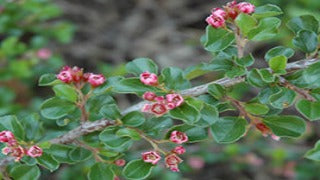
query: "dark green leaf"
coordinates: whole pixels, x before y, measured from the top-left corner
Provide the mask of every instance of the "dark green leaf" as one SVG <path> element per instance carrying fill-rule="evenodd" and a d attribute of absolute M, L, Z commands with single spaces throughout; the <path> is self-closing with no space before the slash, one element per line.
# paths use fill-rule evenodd
<path fill-rule="evenodd" d="M 66 100 L 61 99 L 56 97 L 46 100 L 41 106 L 41 115 L 46 118 L 49 119 L 57 119 L 65 117 L 67 115 L 75 110 L 76 106 L 72 103 Z"/>
<path fill-rule="evenodd" d="M 292 57 L 294 55 L 294 51 L 293 49 L 282 46 L 279 46 L 275 47 L 271 49 L 265 54 L 264 59 L 268 62 L 271 58 L 282 55 L 288 58 Z"/>
<path fill-rule="evenodd" d="M 169 113 L 172 118 L 179 119 L 183 121 L 188 124 L 192 124 L 196 122 L 200 119 L 200 113 L 194 106 L 187 104 L 189 103 L 185 103 L 180 106 L 170 111 Z"/>
<path fill-rule="evenodd" d="M 318 44 L 318 40 L 317 35 L 316 33 L 308 30 L 302 30 L 298 32 L 297 36 L 293 39 L 293 43 L 296 47 L 305 52 L 308 53 L 314 52 L 316 49 Z"/>
<path fill-rule="evenodd" d="M 92 156 L 92 152 L 88 150 L 81 147 L 77 147 L 73 149 L 69 152 L 69 158 L 73 161 L 77 162 L 84 161 L 88 159 Z"/>
<path fill-rule="evenodd" d="M 117 93 L 131 93 L 141 95 L 147 91 L 150 91 L 155 92 L 159 91 L 157 88 L 150 86 L 145 85 L 141 83 L 139 78 L 129 78 L 121 80 L 119 83 L 118 83 L 114 85 L 113 91 Z"/>
<path fill-rule="evenodd" d="M 40 176 L 40 171 L 38 167 L 36 166 L 21 165 L 23 164 L 19 165 L 17 165 L 11 169 L 10 174 L 11 177 L 15 180 L 37 180 Z"/>
<path fill-rule="evenodd" d="M 273 71 L 273 72 L 282 74 L 286 72 L 285 70 L 286 68 L 287 61 L 287 57 L 282 55 L 280 55 L 275 57 L 274 57 L 269 60 L 269 62 L 268 62 L 270 67 Z"/>
<path fill-rule="evenodd" d="M 88 179 L 91 180 L 113 180 L 114 178 L 114 173 L 112 172 L 111 167 L 107 164 L 105 164 L 100 162 L 93 165 L 90 169 L 88 173 Z"/>
<path fill-rule="evenodd" d="M 310 15 L 303 15 L 301 16 L 292 18 L 287 24 L 287 27 L 292 30 L 295 34 L 298 34 L 299 31 L 304 30 L 308 30 L 313 32 L 318 33 L 319 26 L 319 22 L 314 16 Z"/>
<path fill-rule="evenodd" d="M 235 39 L 234 34 L 228 31 L 221 28 L 217 29 L 210 26 L 207 26 L 206 31 L 205 41 L 204 43 L 205 49 L 209 51 L 214 52 L 220 51 L 225 49 L 233 43 Z"/>
<path fill-rule="evenodd" d="M 251 30 L 248 34 L 248 38 L 251 40 L 256 41 L 260 41 L 267 40 L 273 38 L 277 35 L 278 29 L 281 23 L 281 20 L 277 18 L 273 17 L 266 17 L 268 18 L 261 19 L 257 27 Z"/>
<path fill-rule="evenodd" d="M 45 74 L 41 76 L 39 80 L 39 86 L 52 86 L 57 84 L 61 84 L 63 82 L 57 79 L 55 74 Z"/>
<path fill-rule="evenodd" d="M 115 104 L 107 104 L 102 106 L 99 112 L 103 117 L 107 119 L 116 120 L 120 118 L 121 118 L 121 114 L 119 109 L 117 105 Z"/>
<path fill-rule="evenodd" d="M 134 140 L 140 140 L 141 138 L 140 134 L 136 130 L 127 128 L 123 128 L 119 129 L 116 133 L 117 136 L 122 137 L 129 137 Z"/>
<path fill-rule="evenodd" d="M 144 72 L 148 71 L 148 72 L 157 74 L 158 72 L 158 68 L 157 66 L 151 59 L 147 58 L 138 58 L 131 61 L 132 62 L 127 63 L 126 68 L 127 72 L 137 75 L 139 75 Z"/>
<path fill-rule="evenodd" d="M 77 101 L 78 97 L 78 95 L 75 89 L 69 85 L 65 84 L 58 84 L 53 87 L 53 91 L 54 91 L 56 96 L 62 99 L 64 99 L 74 103 Z"/>
<path fill-rule="evenodd" d="M 277 93 L 270 96 L 269 99 L 270 104 L 274 107 L 280 109 L 286 108 L 292 105 L 295 99 L 296 95 L 296 93 L 292 90 L 284 88 L 282 88 L 280 89 L 282 90 Z"/>
<path fill-rule="evenodd" d="M 267 4 L 262 6 L 256 7 L 254 14 L 252 15 L 257 18 L 262 18 L 266 17 L 275 16 L 279 15 L 283 13 L 281 9 L 277 6 L 272 4 Z"/>
<path fill-rule="evenodd" d="M 203 106 L 203 107 L 200 112 L 201 116 L 198 122 L 197 121 L 194 125 L 202 127 L 207 127 L 211 125 L 219 119 L 219 114 L 217 108 L 209 104 L 204 103 Z"/>
<path fill-rule="evenodd" d="M 0 117 L 0 131 L 7 130 L 11 131 L 15 136 L 16 137 L 22 140 L 24 139 L 25 133 L 24 129 L 21 124 L 16 117 L 16 116 L 9 115 L 7 116 Z"/>
<path fill-rule="evenodd" d="M 123 124 L 127 126 L 135 127 L 139 126 L 145 122 L 145 118 L 143 114 L 141 112 L 137 111 L 132 111 L 134 112 L 131 112 L 125 115 L 122 119 Z"/>
<path fill-rule="evenodd" d="M 247 67 L 253 65 L 255 60 L 253 56 L 252 55 L 252 54 L 249 55 L 239 59 L 237 58 L 235 61 L 238 65 Z"/>
<path fill-rule="evenodd" d="M 165 84 L 167 88 L 175 90 L 180 90 L 190 88 L 191 86 L 190 82 L 185 78 L 182 70 L 178 68 L 171 67 L 163 69 L 162 73 L 163 81 Z"/>
<path fill-rule="evenodd" d="M 136 180 L 145 179 L 150 175 L 152 170 L 154 166 L 150 163 L 146 163 L 142 160 L 133 160 L 128 163 L 123 170 L 123 174 L 127 179 Z"/>
<path fill-rule="evenodd" d="M 303 116 L 312 121 L 316 120 L 320 120 L 320 101 L 314 102 L 313 102 L 306 100 L 302 99 L 296 103 L 296 108 Z"/>
<path fill-rule="evenodd" d="M 224 87 L 218 84 L 210 84 L 208 87 L 208 93 L 214 97 L 214 98 L 219 99 L 223 98 L 226 94 L 226 91 Z"/>
<path fill-rule="evenodd" d="M 248 103 L 250 104 L 245 104 L 245 110 L 251 114 L 256 115 L 262 115 L 268 113 L 269 109 L 267 105 L 258 103 Z"/>
<path fill-rule="evenodd" d="M 118 130 L 118 128 L 114 127 L 109 127 L 107 128 L 99 134 L 99 138 L 107 147 L 112 148 L 116 148 L 123 147 L 129 142 L 131 138 L 127 137 L 121 137 L 116 135 L 116 133 Z"/>
<path fill-rule="evenodd" d="M 320 140 L 318 141 L 317 141 L 313 149 L 309 150 L 305 155 L 306 158 L 312 160 L 316 161 L 320 161 Z"/>
<path fill-rule="evenodd" d="M 252 30 L 256 25 L 257 24 L 257 20 L 253 17 L 247 14 L 242 13 L 238 15 L 235 20 L 236 25 L 238 26 L 242 34 L 246 36 L 248 32 Z"/>
<path fill-rule="evenodd" d="M 58 169 L 59 165 L 59 162 L 56 160 L 49 154 L 45 152 L 42 155 L 42 156 L 36 158 L 36 159 L 38 163 L 39 164 L 44 167 L 48 169 L 52 172 Z"/>

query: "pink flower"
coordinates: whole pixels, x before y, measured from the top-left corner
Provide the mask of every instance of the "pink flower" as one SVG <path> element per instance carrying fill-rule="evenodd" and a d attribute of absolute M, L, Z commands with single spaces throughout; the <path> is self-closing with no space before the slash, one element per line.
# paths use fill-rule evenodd
<path fill-rule="evenodd" d="M 182 146 L 179 146 L 175 147 L 172 151 L 172 152 L 180 155 L 185 153 L 186 151 L 184 147 Z"/>
<path fill-rule="evenodd" d="M 189 160 L 187 161 L 188 163 L 191 167 L 192 168 L 197 170 L 201 169 L 205 166 L 205 162 L 204 162 L 203 158 L 195 156 L 193 156 L 187 159 Z"/>
<path fill-rule="evenodd" d="M 171 110 L 177 107 L 176 106 L 174 103 L 167 103 L 166 105 L 169 110 Z"/>
<path fill-rule="evenodd" d="M 179 172 L 178 163 L 179 165 L 182 161 L 182 159 L 178 157 L 175 153 L 174 153 L 167 155 L 165 158 L 165 163 L 166 167 L 170 169 L 171 171 L 175 172 Z"/>
<path fill-rule="evenodd" d="M 185 133 L 181 132 L 174 130 L 176 131 L 172 131 L 170 137 L 170 141 L 171 141 L 177 144 L 180 144 L 184 143 L 188 141 L 188 137 Z"/>
<path fill-rule="evenodd" d="M 161 116 L 165 114 L 165 112 L 166 114 L 168 110 L 165 104 L 157 102 L 153 104 L 152 103 L 150 110 L 151 112 L 157 116 Z"/>
<path fill-rule="evenodd" d="M 206 18 L 206 22 L 210 25 L 215 28 L 219 28 L 224 26 L 225 24 L 225 19 L 223 17 L 214 15 L 210 15 L 210 16 Z"/>
<path fill-rule="evenodd" d="M 160 102 L 164 102 L 165 98 L 162 96 L 158 96 L 154 98 L 155 101 Z"/>
<path fill-rule="evenodd" d="M 58 79 L 66 83 L 68 83 L 72 82 L 73 78 L 72 79 L 72 75 L 70 71 L 61 71 L 57 76 Z"/>
<path fill-rule="evenodd" d="M 31 147 L 30 147 L 27 152 L 27 155 L 34 158 L 36 157 L 40 157 L 41 156 L 43 152 L 41 148 L 35 145 Z"/>
<path fill-rule="evenodd" d="M 16 142 L 14 134 L 10 131 L 5 131 L 7 130 L 0 132 L 0 142 L 7 143 L 11 144 L 9 145 L 14 145 Z"/>
<path fill-rule="evenodd" d="M 279 141 L 281 138 L 280 137 L 273 134 L 271 134 L 271 138 L 276 141 Z"/>
<path fill-rule="evenodd" d="M 105 78 L 102 74 L 95 74 L 91 73 L 88 79 L 88 82 L 94 87 L 100 86 L 100 85 L 104 83 L 106 79 Z"/>
<path fill-rule="evenodd" d="M 4 147 L 2 150 L 2 154 L 7 155 L 12 152 L 11 148 L 9 147 Z"/>
<path fill-rule="evenodd" d="M 69 71 L 71 71 L 71 76 L 72 74 L 73 81 L 78 82 L 82 80 L 83 76 L 83 69 L 76 66 L 72 67 L 74 68 L 69 68 Z"/>
<path fill-rule="evenodd" d="M 158 84 L 158 79 L 157 75 L 153 73 L 150 73 L 147 71 L 141 74 L 140 75 L 140 80 L 143 84 L 153 86 L 157 86 Z"/>
<path fill-rule="evenodd" d="M 157 152 L 153 151 L 148 151 L 150 152 L 146 152 L 142 153 L 142 160 L 143 158 L 144 162 L 151 163 L 154 165 L 158 163 L 158 162 L 161 158 L 161 157 Z"/>
<path fill-rule="evenodd" d="M 262 135 L 266 137 L 267 135 L 268 137 L 268 135 L 271 131 L 266 125 L 262 123 L 259 123 L 255 125 L 258 130 L 262 133 Z"/>
<path fill-rule="evenodd" d="M 50 58 L 52 54 L 51 50 L 46 48 L 41 48 L 43 49 L 39 49 L 36 54 L 37 54 L 37 56 L 38 58 L 46 60 Z"/>
<path fill-rule="evenodd" d="M 25 149 L 22 147 L 20 146 L 18 146 L 11 149 L 11 156 L 16 157 L 15 161 L 18 162 L 16 161 L 20 161 L 20 160 L 25 154 Z"/>
<path fill-rule="evenodd" d="M 151 105 L 149 104 L 145 104 L 141 110 L 143 112 L 150 112 L 151 108 Z"/>
<path fill-rule="evenodd" d="M 214 8 L 212 11 L 212 15 L 217 16 L 219 16 L 223 18 L 226 18 L 227 14 L 226 13 L 223 9 L 219 8 Z"/>
<path fill-rule="evenodd" d="M 150 91 L 146 92 L 143 94 L 143 99 L 147 100 L 148 101 L 152 101 L 156 98 L 156 94 L 153 92 L 148 92 Z"/>
<path fill-rule="evenodd" d="M 246 2 L 242 2 L 238 4 L 237 3 L 237 7 L 239 10 L 240 11 L 244 13 L 249 14 L 253 13 L 255 10 L 255 6 L 253 4 Z"/>
<path fill-rule="evenodd" d="M 127 162 L 123 159 L 119 159 L 115 161 L 115 164 L 120 167 L 124 166 L 126 163 Z"/>
<path fill-rule="evenodd" d="M 166 97 L 166 99 L 169 107 L 169 103 L 173 103 L 175 107 L 179 107 L 184 102 L 184 98 L 179 94 L 167 94 Z"/>
<path fill-rule="evenodd" d="M 227 3 L 227 7 L 226 5 L 225 8 L 227 14 L 227 18 L 235 19 L 238 15 L 239 14 L 238 11 L 237 7 L 237 3 L 236 1 L 232 1 L 232 2 Z"/>

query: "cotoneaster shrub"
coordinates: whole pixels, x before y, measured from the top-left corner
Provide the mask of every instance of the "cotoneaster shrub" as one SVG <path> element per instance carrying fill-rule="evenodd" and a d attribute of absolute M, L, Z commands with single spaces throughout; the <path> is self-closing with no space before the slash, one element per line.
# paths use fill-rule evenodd
<path fill-rule="evenodd" d="M 44 74 L 39 81 L 39 86 L 52 86 L 55 95 L 42 103 L 40 111 L 41 116 L 35 114 L 19 119 L 12 115 L 0 117 L 0 140 L 3 144 L 3 158 L 0 163 L 1 167 L 6 167 L 3 176 L 15 179 L 37 179 L 40 175 L 39 165 L 53 172 L 63 163 L 75 165 L 89 161 L 90 167 L 87 174 L 88 179 L 147 179 L 156 166 L 165 166 L 169 171 L 178 172 L 188 148 L 187 143 L 196 143 L 202 141 L 209 143 L 213 141 L 223 144 L 236 142 L 252 131 L 259 131 L 261 135 L 278 141 L 284 138 L 299 138 L 306 130 L 306 121 L 315 121 L 320 119 L 320 99 L 319 42 L 319 23 L 314 16 L 308 15 L 293 18 L 283 27 L 278 16 L 282 14 L 281 8 L 270 4 L 257 7 L 249 3 L 233 1 L 220 8 L 214 8 L 206 20 L 208 24 L 201 42 L 206 50 L 213 54 L 213 60 L 196 65 L 183 70 L 176 67 L 168 67 L 161 70 L 150 58 L 138 58 L 126 64 L 126 71 L 132 75 L 125 77 L 117 76 L 106 79 L 103 75 L 85 71 L 78 67 L 64 67 L 55 74 Z M 280 27 L 289 28 L 294 36 L 292 40 L 293 48 L 281 46 L 273 47 L 265 54 L 264 58 L 269 67 L 263 68 L 251 68 L 255 61 L 254 55 L 244 51 L 248 41 L 267 41 L 276 37 Z M 231 95 L 230 91 L 237 83 L 244 83 L 248 86 L 259 89 L 259 94 L 247 101 L 242 101 Z M 142 98 L 141 102 L 121 111 L 113 97 L 118 94 L 134 94 Z M 191 80 L 214 71 L 221 71 L 225 77 L 199 86 L 192 87 Z M 309 159 L 319 161 L 320 146 L 319 142 L 310 150 L 304 156 Z M 140 155 L 130 155 L 138 141 L 145 141 L 151 145 L 144 148 Z M 305 59 L 291 63 L 287 62 L 298 51 L 305 53 Z M 302 116 L 282 114 L 283 110 L 293 105 Z M 41 126 L 41 121 L 48 123 L 55 123 L 60 127 L 55 129 L 46 129 Z M 237 116 L 226 116 L 222 114 L 227 111 L 237 111 Z M 129 163 L 124 159 L 130 159 Z"/>

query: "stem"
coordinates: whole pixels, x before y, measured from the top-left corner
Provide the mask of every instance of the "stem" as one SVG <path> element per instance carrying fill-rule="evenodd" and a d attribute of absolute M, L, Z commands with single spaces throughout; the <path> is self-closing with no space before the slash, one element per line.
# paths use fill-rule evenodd
<path fill-rule="evenodd" d="M 244 41 L 241 37 L 240 30 L 237 26 L 236 28 L 235 35 L 236 39 L 236 43 L 238 51 L 238 57 L 241 58 L 243 57 L 244 53 L 245 42 Z"/>
<path fill-rule="evenodd" d="M 309 91 L 299 88 L 292 84 L 284 78 L 282 77 L 280 77 L 280 81 L 281 85 L 296 92 L 305 99 L 310 101 L 314 101 L 313 102 L 317 100 L 311 95 L 310 95 Z"/>
<path fill-rule="evenodd" d="M 74 142 L 81 147 L 82 147 L 92 152 L 96 161 L 96 162 L 111 163 L 113 162 L 102 159 L 99 155 L 99 150 L 96 148 L 90 146 L 78 140 L 75 140 Z"/>

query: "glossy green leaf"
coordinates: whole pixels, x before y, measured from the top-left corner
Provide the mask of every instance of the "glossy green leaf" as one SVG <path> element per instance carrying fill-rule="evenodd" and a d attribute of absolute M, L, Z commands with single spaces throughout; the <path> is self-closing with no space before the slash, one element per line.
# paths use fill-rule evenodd
<path fill-rule="evenodd" d="M 73 149 L 69 152 L 69 158 L 73 161 L 77 162 L 84 161 L 88 159 L 92 156 L 92 152 L 84 148 L 80 147 L 77 147 Z"/>
<path fill-rule="evenodd" d="M 58 84 L 53 87 L 53 91 L 54 91 L 56 96 L 62 99 L 64 99 L 74 103 L 75 102 L 77 101 L 78 97 L 78 95 L 76 91 L 72 86 L 65 84 Z"/>
<path fill-rule="evenodd" d="M 237 58 L 235 61 L 238 65 L 248 67 L 254 64 L 255 59 L 254 58 L 252 55 L 253 54 L 249 54 L 248 56 L 243 57 L 239 59 Z"/>
<path fill-rule="evenodd" d="M 37 163 L 44 167 L 48 169 L 52 172 L 58 169 L 59 167 L 59 162 L 55 159 L 49 154 L 45 152 L 41 155 L 42 156 L 36 158 Z"/>
<path fill-rule="evenodd" d="M 37 180 L 40 176 L 40 171 L 38 167 L 36 166 L 31 166 L 25 165 L 19 164 L 21 165 L 17 165 L 12 168 L 9 173 L 12 178 L 16 180 Z"/>
<path fill-rule="evenodd" d="M 117 93 L 131 93 L 140 95 L 144 95 L 142 94 L 147 91 L 151 91 L 154 92 L 159 91 L 157 88 L 150 86 L 145 85 L 141 83 L 139 78 L 127 78 L 122 80 L 114 86 L 113 91 Z"/>
<path fill-rule="evenodd" d="M 292 57 L 294 55 L 294 51 L 293 49 L 282 46 L 279 46 L 275 47 L 271 49 L 265 54 L 264 59 L 268 62 L 271 58 L 282 55 L 288 58 Z"/>
<path fill-rule="evenodd" d="M 211 52 L 215 52 L 220 51 L 225 49 L 233 43 L 235 39 L 234 34 L 228 31 L 221 28 L 217 29 L 210 26 L 207 26 L 206 31 L 205 41 L 204 43 L 205 49 Z"/>
<path fill-rule="evenodd" d="M 75 162 L 69 157 L 69 153 L 72 149 L 73 151 L 73 147 L 65 145 L 58 144 L 54 144 L 52 145 L 51 145 L 49 150 L 48 151 L 49 154 L 60 163 L 67 163 L 71 164 Z"/>
<path fill-rule="evenodd" d="M 214 138 L 218 143 L 231 143 L 236 141 L 241 138 L 245 134 L 247 122 L 245 119 L 234 117 L 222 117 L 224 118 L 220 118 L 218 122 L 217 120 L 211 127 L 211 131 Z"/>
<path fill-rule="evenodd" d="M 169 67 L 162 70 L 162 75 L 163 81 L 165 84 L 167 88 L 175 90 L 180 90 L 190 88 L 191 86 L 190 82 L 184 77 L 184 74 L 182 70 L 178 68 L 173 67 Z"/>
<path fill-rule="evenodd" d="M 302 99 L 296 103 L 296 108 L 303 116 L 312 121 L 316 120 L 320 120 L 320 101 L 313 102 L 306 100 Z"/>
<path fill-rule="evenodd" d="M 27 116 L 21 121 L 23 125 L 24 128 L 27 129 L 26 134 L 26 139 L 32 141 L 30 140 L 36 141 L 34 140 L 38 140 L 43 137 L 43 134 L 44 130 L 40 118 L 39 114 L 35 113 L 31 113 L 31 114 Z"/>
<path fill-rule="evenodd" d="M 245 110 L 251 114 L 256 115 L 262 115 L 268 113 L 269 109 L 267 105 L 258 103 L 248 103 L 250 104 L 245 104 Z"/>
<path fill-rule="evenodd" d="M 285 71 L 287 63 L 287 57 L 282 55 L 279 56 L 277 56 L 270 59 L 268 63 L 270 68 L 271 68 L 273 72 L 282 74 L 283 73 L 287 72 Z"/>
<path fill-rule="evenodd" d="M 316 161 L 320 161 L 320 140 L 318 141 L 317 141 L 313 149 L 309 150 L 304 156 L 308 159 Z"/>
<path fill-rule="evenodd" d="M 147 58 L 137 58 L 126 64 L 126 68 L 127 72 L 131 73 L 138 76 L 139 75 L 144 72 L 149 71 L 147 72 L 158 74 L 158 68 L 157 66 L 151 59 Z"/>
<path fill-rule="evenodd" d="M 90 169 L 88 173 L 88 179 L 91 180 L 103 180 L 101 179 L 108 180 L 113 180 L 114 178 L 114 174 L 112 170 L 111 171 L 111 166 L 108 164 L 103 163 L 99 162 L 95 164 L 90 168 Z"/>
<path fill-rule="evenodd" d="M 318 38 L 316 33 L 308 30 L 303 30 L 299 31 L 296 37 L 292 41 L 295 47 L 299 48 L 301 50 L 306 53 L 310 53 L 315 51 L 318 45 Z"/>
<path fill-rule="evenodd" d="M 102 106 L 99 112 L 103 117 L 107 119 L 116 120 L 120 118 L 121 118 L 121 114 L 119 109 L 117 105 L 115 104 L 107 104 Z"/>
<path fill-rule="evenodd" d="M 150 175 L 152 170 L 154 166 L 150 163 L 146 163 L 142 160 L 133 160 L 128 163 L 123 170 L 123 174 L 125 178 L 132 180 L 136 180 L 145 179 Z"/>
<path fill-rule="evenodd" d="M 122 137 L 129 137 L 134 140 L 140 140 L 141 138 L 141 137 L 138 131 L 137 131 L 133 129 L 126 128 L 123 128 L 119 129 L 116 133 L 117 136 Z"/>
<path fill-rule="evenodd" d="M 200 119 L 200 113 L 195 107 L 190 105 L 187 103 L 183 103 L 182 105 L 170 111 L 169 113 L 172 118 L 178 119 L 183 121 L 188 124 L 192 124 L 196 122 Z"/>
<path fill-rule="evenodd" d="M 303 15 L 301 16 L 292 18 L 287 24 L 286 24 L 288 28 L 292 30 L 295 34 L 298 34 L 299 31 L 304 30 L 308 30 L 313 32 L 318 33 L 319 27 L 319 22 L 314 16 L 310 15 Z"/>
<path fill-rule="evenodd" d="M 45 74 L 41 76 L 38 83 L 40 87 L 41 86 L 52 86 L 57 84 L 61 84 L 63 82 L 57 79 L 55 74 Z"/>
<path fill-rule="evenodd" d="M 263 76 L 262 75 L 259 70 L 254 68 L 253 70 L 252 68 L 252 70 L 248 72 L 247 77 L 247 81 L 252 85 L 258 87 L 263 87 L 268 85 L 268 82 L 264 80 Z"/>
<path fill-rule="evenodd" d="M 238 15 L 235 20 L 236 25 L 238 26 L 242 34 L 246 36 L 248 33 L 250 31 L 256 26 L 257 22 L 257 20 L 253 17 L 247 14 L 242 13 Z"/>
<path fill-rule="evenodd" d="M 297 116 L 294 116 L 284 115 L 282 116 L 272 116 L 264 118 L 263 121 L 272 131 L 275 135 L 282 137 L 298 137 L 302 135 L 305 131 L 306 127 L 306 125 L 303 119 Z"/>
<path fill-rule="evenodd" d="M 66 100 L 55 97 L 47 100 L 41 105 L 41 111 L 40 111 L 42 116 L 48 119 L 57 119 L 65 117 L 67 115 L 72 112 L 76 109 L 76 106 L 72 103 Z"/>
<path fill-rule="evenodd" d="M 214 97 L 214 98 L 219 99 L 223 98 L 226 94 L 226 91 L 224 87 L 218 84 L 210 84 L 208 87 L 208 93 Z"/>
<path fill-rule="evenodd" d="M 260 6 L 255 8 L 255 13 L 254 11 L 253 17 L 260 18 L 268 17 L 272 16 L 276 16 L 281 14 L 283 13 L 281 9 L 277 6 L 272 4 L 265 4 L 267 5 Z"/>
<path fill-rule="evenodd" d="M 251 40 L 256 41 L 260 41 L 267 40 L 273 38 L 277 35 L 278 29 L 281 23 L 281 20 L 277 18 L 273 17 L 266 17 L 268 18 L 261 19 L 257 27 L 251 30 L 248 34 L 248 38 Z"/>
<path fill-rule="evenodd" d="M 123 124 L 127 126 L 136 127 L 141 125 L 145 122 L 145 118 L 143 114 L 139 111 L 135 111 L 131 112 L 125 115 L 122 119 Z"/>
<path fill-rule="evenodd" d="M 270 96 L 269 99 L 270 104 L 274 107 L 280 109 L 286 108 L 292 105 L 296 97 L 296 93 L 292 90 L 284 88 L 282 88 L 280 89 L 282 90 L 277 93 Z"/>
<path fill-rule="evenodd" d="M 129 142 L 131 138 L 127 137 L 121 137 L 116 135 L 116 133 L 118 130 L 118 128 L 114 127 L 109 127 L 107 128 L 99 134 L 99 138 L 107 147 L 112 148 L 116 148 L 123 147 Z"/>
<path fill-rule="evenodd" d="M 216 107 L 213 106 L 209 104 L 205 103 L 204 102 L 203 107 L 200 112 L 201 116 L 199 120 L 194 125 L 202 127 L 207 127 L 211 125 L 219 119 L 219 113 Z"/>

